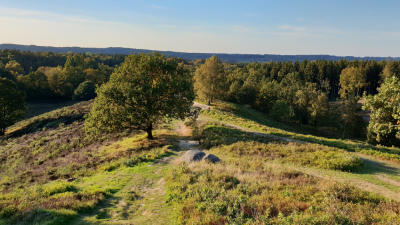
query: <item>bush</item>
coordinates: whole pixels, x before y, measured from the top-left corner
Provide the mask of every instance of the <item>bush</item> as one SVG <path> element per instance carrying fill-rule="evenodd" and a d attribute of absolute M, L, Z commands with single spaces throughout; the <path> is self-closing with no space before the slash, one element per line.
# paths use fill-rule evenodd
<path fill-rule="evenodd" d="M 72 95 L 73 100 L 88 100 L 92 99 L 96 97 L 96 91 L 95 93 L 96 87 L 94 83 L 90 81 L 87 81 L 82 83 L 75 89 L 73 96 Z"/>
<path fill-rule="evenodd" d="M 293 111 L 291 107 L 284 101 L 282 100 L 278 100 L 273 106 L 271 112 L 270 111 L 270 116 L 278 120 L 285 122 L 289 122 L 291 118 L 292 111 Z"/>

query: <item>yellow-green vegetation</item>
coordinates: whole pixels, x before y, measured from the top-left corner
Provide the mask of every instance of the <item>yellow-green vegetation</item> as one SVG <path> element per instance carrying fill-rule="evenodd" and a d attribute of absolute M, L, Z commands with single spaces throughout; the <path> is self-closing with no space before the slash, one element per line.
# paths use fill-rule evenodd
<path fill-rule="evenodd" d="M 84 102 L 23 121 L 10 128 L 7 136 L 0 140 L 0 224 L 64 224 L 77 217 L 78 213 L 87 212 L 95 209 L 100 202 L 118 191 L 132 179 L 131 175 L 144 169 L 143 163 L 153 161 L 171 153 L 164 146 L 172 143 L 171 132 L 161 126 L 154 132 L 156 139 L 151 141 L 146 139 L 146 134 L 142 132 L 134 132 L 127 130 L 122 133 L 102 135 L 99 139 L 85 136 L 83 118 L 90 108 L 91 102 Z"/>
<path fill-rule="evenodd" d="M 207 125 L 201 132 L 199 136 L 201 146 L 206 147 L 215 146 L 210 149 L 210 153 L 218 155 L 223 155 L 228 159 L 224 159 L 241 167 L 262 166 L 265 161 L 273 161 L 281 163 L 286 163 L 303 166 L 309 166 L 323 169 L 327 169 L 347 171 L 357 170 L 363 164 L 360 158 L 344 150 L 315 144 L 301 143 L 288 143 L 280 140 L 254 134 L 250 134 L 242 131 L 224 126 L 212 125 Z"/>
<path fill-rule="evenodd" d="M 243 106 L 232 103 L 216 103 L 216 105 L 210 109 L 204 110 L 201 111 L 201 115 L 209 117 L 260 132 L 307 142 L 315 143 L 328 146 L 369 155 L 382 159 L 391 161 L 400 164 L 400 150 L 397 148 L 391 147 L 393 148 L 369 145 L 349 140 L 332 139 L 310 135 L 302 134 L 301 131 L 297 131 L 286 125 L 270 119 L 264 114 Z"/>
<path fill-rule="evenodd" d="M 273 161 L 281 163 L 286 163 L 303 166 L 309 166 L 323 169 L 327 169 L 347 171 L 357 170 L 363 164 L 360 158 L 344 150 L 315 144 L 293 143 L 288 143 L 271 138 L 245 132 L 227 127 L 214 124 L 215 125 L 207 125 L 201 132 L 198 138 L 200 138 L 200 145 L 205 148 L 215 146 L 210 149 L 210 153 L 218 155 L 223 155 L 230 159 L 225 159 L 240 167 L 248 167 L 257 166 L 262 167 L 263 163 L 267 161 Z"/>
<path fill-rule="evenodd" d="M 289 170 L 275 166 L 274 168 L 258 168 L 244 169 L 236 166 L 230 162 L 225 162 L 214 165 L 203 162 L 189 165 L 182 164 L 174 168 L 167 178 L 168 200 L 175 208 L 174 221 L 179 224 L 317 224 L 369 224 L 373 223 L 386 224 L 396 224 L 400 222 L 400 203 L 392 202 L 378 195 L 358 189 L 352 186 L 321 179 L 293 170 Z"/>
<path fill-rule="evenodd" d="M 189 164 L 183 163 L 174 166 L 167 176 L 167 200 L 174 208 L 174 222 L 178 224 L 353 224 L 394 224 L 400 222 L 400 203 L 385 198 L 375 193 L 364 191 L 349 184 L 345 184 L 331 179 L 324 179 L 318 174 L 329 174 L 328 171 L 342 176 L 350 171 L 356 171 L 354 178 L 360 180 L 356 173 L 370 173 L 370 167 L 365 167 L 359 157 L 350 152 L 336 148 L 322 145 L 306 143 L 289 143 L 269 136 L 254 134 L 225 126 L 221 123 L 210 122 L 195 128 L 194 134 L 203 148 L 209 148 L 208 153 L 214 154 L 222 158 L 222 162 L 215 164 L 204 162 Z"/>

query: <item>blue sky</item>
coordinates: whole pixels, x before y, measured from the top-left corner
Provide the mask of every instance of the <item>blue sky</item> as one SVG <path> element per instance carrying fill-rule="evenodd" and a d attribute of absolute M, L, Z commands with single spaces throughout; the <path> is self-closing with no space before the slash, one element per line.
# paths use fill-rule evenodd
<path fill-rule="evenodd" d="M 0 0 L 0 43 L 30 44 L 52 46 L 109 47 L 122 47 L 191 52 L 224 53 L 287 54 L 326 54 L 342 56 L 350 55 L 357 56 L 400 56 L 400 1 L 339 0 L 333 1 L 312 0 L 240 1 L 227 0 L 201 1 L 142 1 L 64 0 L 6 1 Z"/>

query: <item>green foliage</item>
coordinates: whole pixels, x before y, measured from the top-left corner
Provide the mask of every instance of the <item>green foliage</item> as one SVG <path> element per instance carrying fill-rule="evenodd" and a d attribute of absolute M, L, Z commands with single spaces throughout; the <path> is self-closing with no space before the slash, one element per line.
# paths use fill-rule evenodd
<path fill-rule="evenodd" d="M 26 108 L 24 101 L 26 94 L 20 91 L 15 83 L 5 78 L 0 78 L 0 136 L 5 134 L 5 129 L 24 117 Z"/>
<path fill-rule="evenodd" d="M 292 118 L 294 113 L 292 108 L 283 100 L 280 100 L 276 101 L 272 108 L 271 113 L 270 111 L 270 116 L 280 121 L 286 122 L 290 122 L 291 118 Z"/>
<path fill-rule="evenodd" d="M 49 99 L 50 92 L 50 88 L 47 77 L 46 78 L 45 74 L 39 71 L 35 71 L 37 72 L 32 72 L 25 76 L 21 75 L 17 77 L 17 83 L 21 90 L 25 92 L 28 100 L 36 100 Z"/>
<path fill-rule="evenodd" d="M 96 97 L 96 87 L 94 83 L 90 81 L 87 81 L 80 84 L 77 89 L 75 89 L 73 97 L 72 95 L 73 100 L 88 100 L 92 99 Z"/>
<path fill-rule="evenodd" d="M 86 133 L 92 135 L 98 135 L 104 132 L 110 133 L 130 129 L 143 130 L 148 133 L 148 138 L 152 140 L 152 126 L 164 118 L 170 119 L 174 118 L 179 119 L 183 119 L 189 110 L 194 98 L 193 86 L 190 74 L 187 70 L 180 66 L 173 60 L 166 60 L 165 56 L 159 53 L 149 54 L 140 53 L 140 54 L 129 55 L 121 66 L 116 69 L 109 82 L 101 86 L 97 91 L 98 96 L 93 104 L 93 108 L 86 119 Z"/>
<path fill-rule="evenodd" d="M 357 102 L 359 98 L 355 97 L 352 93 L 346 98 L 348 99 L 342 99 L 339 105 L 338 111 L 341 117 L 340 120 L 343 130 L 343 139 L 345 138 L 347 134 L 349 134 L 355 137 L 359 137 L 363 134 L 365 133 L 365 128 L 366 126 L 363 119 L 357 112 Z M 347 129 L 347 133 L 346 132 L 346 128 Z"/>
<path fill-rule="evenodd" d="M 10 71 L 13 75 L 17 75 L 17 74 L 21 75 L 24 74 L 24 70 L 18 62 L 14 60 L 12 60 L 8 62 L 5 66 L 5 70 Z"/>
<path fill-rule="evenodd" d="M 379 94 L 372 96 L 365 96 L 366 101 L 363 108 L 371 111 L 370 122 L 368 128 L 368 132 L 369 142 L 374 143 L 378 143 L 383 145 L 400 147 L 400 79 L 396 77 L 389 77 L 385 81 L 379 89 Z"/>
<path fill-rule="evenodd" d="M 355 94 L 357 91 L 357 95 L 360 95 L 359 90 L 367 85 L 366 80 L 366 75 L 364 71 L 360 68 L 352 67 L 348 68 L 345 68 L 342 72 L 340 76 L 340 84 L 341 88 L 339 92 L 340 95 L 342 99 L 346 99 L 347 95 L 350 94 Z"/>
<path fill-rule="evenodd" d="M 5 78 L 14 82 L 16 82 L 16 78 L 8 71 L 3 69 L 2 70 L 0 66 L 0 78 Z"/>
<path fill-rule="evenodd" d="M 226 82 L 226 76 L 225 71 L 223 65 L 218 57 L 214 55 L 210 58 L 205 60 L 207 61 L 197 69 L 194 77 L 195 83 L 195 87 L 197 94 L 200 98 L 208 100 L 210 103 L 214 99 L 219 99 L 223 98 L 226 85 L 225 80 Z"/>

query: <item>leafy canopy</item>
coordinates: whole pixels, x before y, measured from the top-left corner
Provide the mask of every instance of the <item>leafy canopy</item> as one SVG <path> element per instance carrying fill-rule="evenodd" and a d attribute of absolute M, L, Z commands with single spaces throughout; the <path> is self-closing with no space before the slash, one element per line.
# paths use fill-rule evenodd
<path fill-rule="evenodd" d="M 224 94 L 224 90 L 227 89 L 226 84 L 226 76 L 224 66 L 218 57 L 214 55 L 210 58 L 206 59 L 205 63 L 196 70 L 194 78 L 196 82 L 195 83 L 195 87 L 196 91 L 200 98 L 209 100 L 209 104 L 213 99 L 220 99 Z"/>
<path fill-rule="evenodd" d="M 97 91 L 98 96 L 95 100 L 92 110 L 86 119 L 85 129 L 87 134 L 92 135 L 98 135 L 104 132 L 110 133 L 122 131 L 128 129 L 145 130 L 148 134 L 148 138 L 152 139 L 152 133 L 153 125 L 164 118 L 169 119 L 184 119 L 185 114 L 189 112 L 194 99 L 194 95 L 192 79 L 190 72 L 177 64 L 176 60 L 167 60 L 165 55 L 159 53 L 147 54 L 141 53 L 127 56 L 124 63 L 119 66 L 112 75 L 109 82 L 102 85 Z"/>
<path fill-rule="evenodd" d="M 365 98 L 366 100 L 363 107 L 364 109 L 371 110 L 370 121 L 368 128 L 368 134 L 369 142 L 373 143 L 377 142 L 381 144 L 391 146 L 391 145 L 400 146 L 400 79 L 394 76 L 390 78 L 386 78 L 384 83 L 378 88 L 379 94 L 372 96 L 366 96 Z"/>
<path fill-rule="evenodd" d="M 352 67 L 348 68 L 345 68 L 342 72 L 340 76 L 340 84 L 341 88 L 339 92 L 341 98 L 345 99 L 348 95 L 348 94 L 355 93 L 357 90 L 357 95 L 359 94 L 358 92 L 360 88 L 367 86 L 366 79 L 366 75 L 364 71 L 360 68 Z"/>
<path fill-rule="evenodd" d="M 4 135 L 6 128 L 14 123 L 19 120 L 24 118 L 25 114 L 26 107 L 24 102 L 25 100 L 25 93 L 21 92 L 18 88 L 16 84 L 12 81 L 5 78 L 0 78 L 0 135 Z"/>
<path fill-rule="evenodd" d="M 75 91 L 74 90 L 73 100 L 88 100 L 92 99 L 96 97 L 96 87 L 94 83 L 90 81 L 86 81 L 86 82 L 81 83 Z"/>

